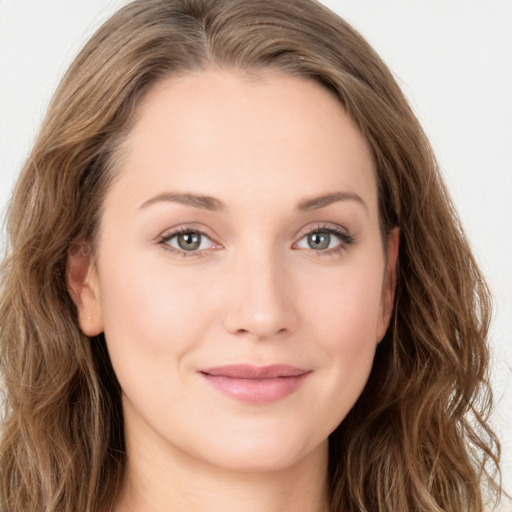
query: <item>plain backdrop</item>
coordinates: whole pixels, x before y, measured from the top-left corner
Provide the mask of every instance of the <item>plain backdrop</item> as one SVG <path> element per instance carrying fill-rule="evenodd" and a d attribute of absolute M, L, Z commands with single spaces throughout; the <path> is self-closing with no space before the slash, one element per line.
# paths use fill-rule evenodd
<path fill-rule="evenodd" d="M 503 468 L 505 489 L 512 490 L 512 0 L 324 0 L 324 3 L 351 23 L 367 38 L 391 69 L 405 92 L 431 140 L 451 192 L 479 262 L 488 279 L 495 297 L 495 311 L 491 340 L 494 357 L 493 385 L 497 404 L 494 421 L 503 441 Z M 56 85 L 76 53 L 96 28 L 126 1 L 120 0 L 0 0 L 0 209 L 2 217 L 14 181 L 26 156 Z"/>

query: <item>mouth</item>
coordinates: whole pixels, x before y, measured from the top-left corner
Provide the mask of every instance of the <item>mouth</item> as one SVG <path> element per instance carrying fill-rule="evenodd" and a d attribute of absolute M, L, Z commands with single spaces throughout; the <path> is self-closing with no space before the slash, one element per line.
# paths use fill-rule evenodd
<path fill-rule="evenodd" d="M 288 365 L 255 366 L 242 364 L 243 365 L 233 365 L 204 369 L 199 372 L 204 379 L 217 390 L 231 398 L 247 403 L 260 404 L 274 402 L 282 399 L 298 390 L 307 377 L 311 374 L 311 370 L 307 370 Z"/>

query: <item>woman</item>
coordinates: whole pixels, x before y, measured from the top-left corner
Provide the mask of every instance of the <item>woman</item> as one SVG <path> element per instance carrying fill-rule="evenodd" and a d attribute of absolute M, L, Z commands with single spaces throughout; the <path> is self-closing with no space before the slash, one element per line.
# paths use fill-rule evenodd
<path fill-rule="evenodd" d="M 368 44 L 342 20 L 312 1 L 185 1 L 139 0 L 122 9 L 94 35 L 63 78 L 17 186 L 9 211 L 10 250 L 4 265 L 0 319 L 7 412 L 0 453 L 2 510 L 126 510 L 483 511 L 482 484 L 493 492 L 500 445 L 486 421 L 491 402 L 487 386 L 489 294 L 461 230 L 424 134 L 388 70 Z"/>

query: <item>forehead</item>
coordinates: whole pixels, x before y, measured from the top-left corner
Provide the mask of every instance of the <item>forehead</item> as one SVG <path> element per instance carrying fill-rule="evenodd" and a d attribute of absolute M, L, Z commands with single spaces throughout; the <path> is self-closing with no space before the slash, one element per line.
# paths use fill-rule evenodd
<path fill-rule="evenodd" d="M 295 200 L 297 196 L 314 195 L 341 189 L 363 195 L 369 204 L 376 206 L 376 189 L 373 160 L 367 143 L 334 95 L 314 81 L 273 72 L 267 72 L 250 76 L 232 72 L 210 70 L 167 79 L 157 84 L 148 94 L 139 108 L 133 128 L 123 145 L 125 155 L 120 178 L 128 186 L 129 181 L 135 185 L 134 193 L 139 196 L 160 193 L 165 189 L 191 191 L 220 197 L 229 201 L 254 201 L 262 197 L 283 202 Z"/>

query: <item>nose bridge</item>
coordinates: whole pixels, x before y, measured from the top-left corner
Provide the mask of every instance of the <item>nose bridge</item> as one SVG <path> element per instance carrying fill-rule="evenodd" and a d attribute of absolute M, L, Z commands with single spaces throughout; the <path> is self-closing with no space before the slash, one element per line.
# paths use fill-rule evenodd
<path fill-rule="evenodd" d="M 295 326 L 297 319 L 293 298 L 293 284 L 291 276 L 287 271 L 284 259 L 272 245 L 259 243 L 251 248 L 241 249 L 235 252 L 230 270 L 230 280 L 228 305 L 225 318 L 225 326 L 227 330 L 233 333 L 249 335 L 258 339 L 266 339 L 275 335 L 292 331 Z"/>

